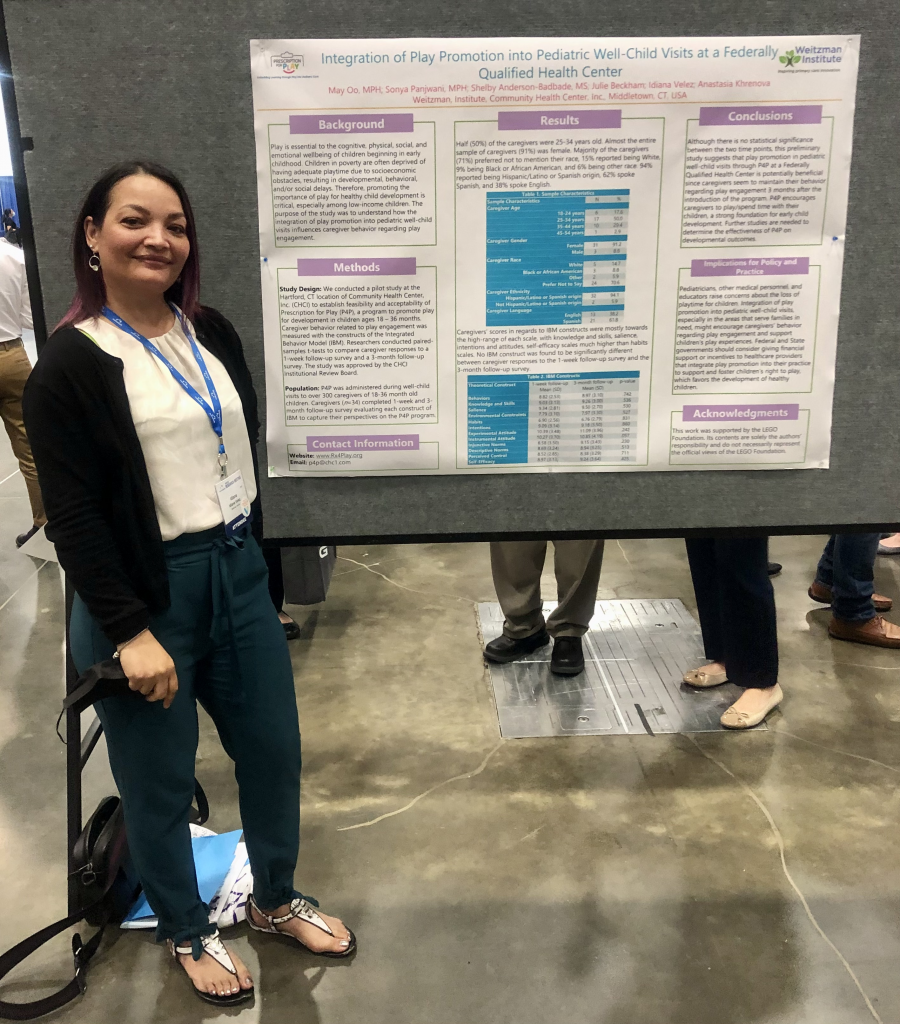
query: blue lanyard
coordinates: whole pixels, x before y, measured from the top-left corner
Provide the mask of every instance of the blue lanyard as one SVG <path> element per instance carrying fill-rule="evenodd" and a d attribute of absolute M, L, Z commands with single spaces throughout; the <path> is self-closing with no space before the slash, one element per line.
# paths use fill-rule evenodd
<path fill-rule="evenodd" d="M 159 359 L 184 390 L 204 411 L 208 417 L 219 442 L 218 459 L 221 475 L 226 476 L 227 458 L 223 437 L 223 420 L 222 407 L 216 389 L 201 352 L 191 333 L 183 314 L 175 305 L 170 303 L 170 307 L 176 315 L 189 342 L 208 389 L 211 404 L 207 403 L 188 380 L 183 375 L 159 350 L 151 341 L 134 329 L 107 306 L 103 306 L 102 314 L 116 326 L 137 340 L 150 352 Z"/>

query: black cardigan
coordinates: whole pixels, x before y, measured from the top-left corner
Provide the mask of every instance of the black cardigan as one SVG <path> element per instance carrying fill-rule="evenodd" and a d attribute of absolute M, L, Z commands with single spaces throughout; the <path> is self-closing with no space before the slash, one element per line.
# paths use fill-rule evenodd
<path fill-rule="evenodd" d="M 148 626 L 150 614 L 166 610 L 171 602 L 162 540 L 149 478 L 125 389 L 122 360 L 108 354 L 75 327 L 56 331 L 43 349 L 26 385 L 23 402 L 25 425 L 34 456 L 48 520 L 46 535 L 55 543 L 59 561 L 88 610 L 113 644 L 126 641 Z M 198 341 L 224 364 L 241 400 L 247 425 L 259 491 L 255 449 L 259 434 L 257 401 L 239 337 L 230 322 L 215 310 L 204 308 L 195 325 Z M 254 532 L 261 531 L 259 496 L 254 504 Z"/>

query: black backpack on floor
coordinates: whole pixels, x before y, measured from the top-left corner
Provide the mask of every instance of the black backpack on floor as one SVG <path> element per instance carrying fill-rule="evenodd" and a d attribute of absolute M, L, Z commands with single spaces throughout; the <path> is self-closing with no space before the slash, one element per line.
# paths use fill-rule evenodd
<path fill-rule="evenodd" d="M 0 956 L 0 980 L 46 942 L 83 920 L 99 928 L 86 944 L 77 932 L 72 939 L 75 968 L 74 977 L 64 988 L 44 998 L 24 1003 L 0 1002 L 0 1018 L 8 1020 L 31 1020 L 61 1007 L 85 991 L 84 974 L 91 959 L 98 949 L 107 923 L 121 923 L 139 889 L 130 861 L 120 799 L 112 796 L 102 800 L 86 825 L 75 847 L 76 870 L 74 876 L 79 896 L 77 911 L 28 937 Z"/>
<path fill-rule="evenodd" d="M 22 1004 L 0 1000 L 0 1020 L 31 1020 L 64 1006 L 86 990 L 85 974 L 88 964 L 98 949 L 107 924 L 121 924 L 141 890 L 129 854 L 121 801 L 117 795 L 102 799 L 86 824 L 74 849 L 74 877 L 78 893 L 78 908 L 75 912 L 28 937 L 0 956 L 0 980 L 51 939 L 83 920 L 99 929 L 85 944 L 78 932 L 72 938 L 75 969 L 74 977 L 64 988 L 44 998 Z M 207 821 L 209 811 L 207 799 L 199 782 L 195 782 L 198 810 L 192 818 L 197 825 Z"/>
<path fill-rule="evenodd" d="M 122 806 L 118 795 L 102 799 L 84 827 L 73 850 L 73 877 L 77 893 L 77 911 L 29 936 L 0 956 L 0 981 L 46 942 L 83 920 L 99 929 L 85 944 L 78 932 L 72 938 L 75 972 L 71 981 L 57 992 L 32 1002 L 17 1003 L 0 1000 L 0 1020 L 31 1020 L 60 1008 L 84 992 L 86 987 L 85 972 L 100 944 L 107 924 L 121 924 L 141 890 L 129 853 Z M 66 699 L 63 710 L 71 708 L 80 711 L 99 699 L 121 691 L 121 683 L 127 682 L 118 662 L 110 660 L 91 667 L 79 680 L 79 684 Z M 203 825 L 209 816 L 208 801 L 200 783 L 195 780 L 196 811 L 191 815 L 194 824 Z"/>

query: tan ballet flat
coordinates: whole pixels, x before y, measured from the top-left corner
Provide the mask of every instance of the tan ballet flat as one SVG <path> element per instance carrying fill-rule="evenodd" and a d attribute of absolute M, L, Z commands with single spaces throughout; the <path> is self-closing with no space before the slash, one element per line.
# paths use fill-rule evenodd
<path fill-rule="evenodd" d="M 782 702 L 784 695 L 780 685 L 776 684 L 772 689 L 769 699 L 763 709 L 752 715 L 746 712 L 736 710 L 734 704 L 726 710 L 721 717 L 720 722 L 724 728 L 736 730 L 749 729 L 758 725 L 767 717 L 770 712 Z"/>
<path fill-rule="evenodd" d="M 711 688 L 728 682 L 726 672 L 712 673 L 707 671 L 708 666 L 687 672 L 683 677 L 683 682 L 695 688 Z"/>

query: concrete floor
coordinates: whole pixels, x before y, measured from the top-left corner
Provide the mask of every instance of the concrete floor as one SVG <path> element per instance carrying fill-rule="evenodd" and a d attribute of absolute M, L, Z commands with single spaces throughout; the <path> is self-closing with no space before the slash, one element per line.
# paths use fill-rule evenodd
<path fill-rule="evenodd" d="M 220 1015 L 191 996 L 187 981 L 146 934 L 114 932 L 90 970 L 88 994 L 58 1018 L 86 1024 L 205 1021 L 220 1016 L 264 1024 L 535 1024 L 559 1021 L 598 1024 L 856 1024 L 900 1021 L 900 810 L 896 785 L 900 764 L 900 655 L 833 642 L 825 634 L 827 614 L 804 596 L 823 538 L 773 539 L 772 555 L 786 564 L 777 582 L 786 702 L 764 733 L 500 741 L 476 628 L 475 603 L 493 599 L 486 544 L 343 548 L 327 604 L 294 611 L 305 629 L 292 646 L 305 748 L 303 848 L 296 882 L 355 927 L 361 950 L 351 963 L 325 962 L 239 927 L 231 935 L 254 972 L 259 995 L 252 1007 Z M 62 690 L 62 597 L 58 568 L 14 551 L 12 537 L 29 523 L 24 486 L 5 445 L 0 445 L 0 948 L 64 913 L 64 751 L 53 730 Z M 683 547 L 679 540 L 609 543 L 600 597 L 693 597 Z M 222 831 L 240 826 L 230 768 L 206 720 L 197 771 L 212 800 L 211 826 Z M 4 998 L 27 998 L 68 977 L 67 943 L 60 940 L 0 990 Z M 101 746 L 86 775 L 86 808 L 112 789 Z M 897 562 L 879 561 L 878 588 L 899 599 Z"/>

